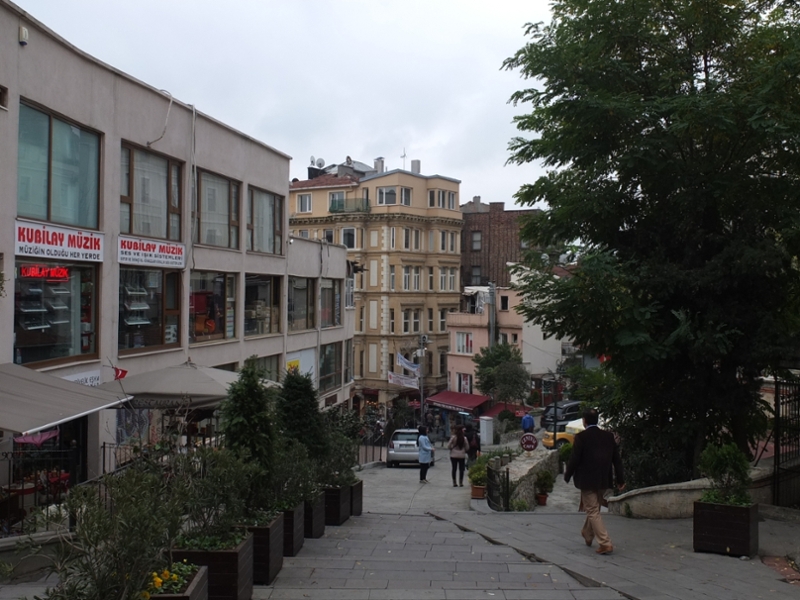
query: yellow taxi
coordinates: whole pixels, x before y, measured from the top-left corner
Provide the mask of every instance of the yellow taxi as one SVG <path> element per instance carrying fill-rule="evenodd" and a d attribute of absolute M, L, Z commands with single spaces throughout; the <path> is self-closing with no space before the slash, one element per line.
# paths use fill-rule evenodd
<path fill-rule="evenodd" d="M 582 418 L 568 422 L 564 427 L 564 431 L 558 431 L 556 436 L 555 445 L 556 448 L 560 448 L 567 443 L 572 444 L 574 440 L 574 436 L 584 429 L 583 421 Z M 542 445 L 551 450 L 554 446 L 553 434 L 552 429 L 544 433 L 542 440 Z"/>

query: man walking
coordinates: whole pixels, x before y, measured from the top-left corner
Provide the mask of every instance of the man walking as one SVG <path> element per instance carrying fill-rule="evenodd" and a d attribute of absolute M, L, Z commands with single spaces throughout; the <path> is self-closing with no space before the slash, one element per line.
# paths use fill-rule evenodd
<path fill-rule="evenodd" d="M 563 478 L 567 484 L 574 475 L 575 485 L 581 492 L 581 503 L 587 515 L 581 532 L 587 546 L 591 546 L 595 536 L 599 542 L 598 554 L 611 554 L 614 549 L 600 514 L 600 508 L 605 491 L 613 486 L 612 466 L 618 489 L 623 490 L 625 486 L 623 470 L 618 446 L 612 433 L 601 429 L 597 426 L 599 417 L 597 410 L 592 408 L 584 411 L 583 416 L 584 431 L 577 434 L 574 439 L 572 454 Z"/>
<path fill-rule="evenodd" d="M 531 415 L 529 410 L 522 418 L 521 425 L 524 433 L 533 433 L 534 427 L 534 419 L 532 415 Z"/>

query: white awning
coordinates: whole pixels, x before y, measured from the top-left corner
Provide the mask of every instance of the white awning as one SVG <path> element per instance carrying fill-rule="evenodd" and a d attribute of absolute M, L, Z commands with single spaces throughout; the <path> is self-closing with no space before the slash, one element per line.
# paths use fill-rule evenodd
<path fill-rule="evenodd" d="M 0 366 L 0 429 L 11 431 L 25 435 L 41 431 L 104 409 L 116 407 L 132 397 L 119 392 L 106 391 L 72 382 L 46 373 L 42 373 L 17 364 L 7 363 Z"/>

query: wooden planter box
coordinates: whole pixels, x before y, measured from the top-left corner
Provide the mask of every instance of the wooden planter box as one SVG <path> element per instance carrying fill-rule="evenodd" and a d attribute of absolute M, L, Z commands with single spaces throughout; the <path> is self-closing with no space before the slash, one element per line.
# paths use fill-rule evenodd
<path fill-rule="evenodd" d="M 320 492 L 314 500 L 306 500 L 304 503 L 304 536 L 307 538 L 321 538 L 325 531 L 325 496 L 324 492 Z"/>
<path fill-rule="evenodd" d="M 283 529 L 284 533 L 283 542 L 283 556 L 293 557 L 297 555 L 303 545 L 305 537 L 304 503 L 300 503 L 294 509 L 283 511 L 284 522 Z"/>
<path fill-rule="evenodd" d="M 735 556 L 745 556 L 752 557 L 758 554 L 759 541 L 758 534 L 758 504 L 747 506 L 732 506 L 699 502 L 695 502 L 693 520 L 693 546 L 695 552 L 710 552 Z"/>
<path fill-rule="evenodd" d="M 283 566 L 284 514 L 280 513 L 268 526 L 251 526 L 246 529 L 253 534 L 253 583 L 261 585 L 269 585 L 275 578 Z"/>
<path fill-rule="evenodd" d="M 206 600 L 209 598 L 208 581 L 208 567 L 202 565 L 199 570 L 195 573 L 193 578 L 184 592 L 180 594 L 160 594 L 153 596 L 161 600 Z"/>
<path fill-rule="evenodd" d="M 325 488 L 325 525 L 340 526 L 349 519 L 351 510 L 350 506 L 351 490 L 350 486 L 337 488 Z"/>
<path fill-rule="evenodd" d="M 350 487 L 350 516 L 361 516 L 363 505 L 363 481 L 361 479 Z"/>
<path fill-rule="evenodd" d="M 208 551 L 179 549 L 173 550 L 173 560 L 178 561 L 186 560 L 198 565 L 208 566 L 208 600 L 250 600 L 253 592 L 253 535 L 249 534 L 236 548 L 226 550 Z"/>
<path fill-rule="evenodd" d="M 482 486 L 471 484 L 471 499 L 484 499 L 485 495 L 486 486 Z"/>

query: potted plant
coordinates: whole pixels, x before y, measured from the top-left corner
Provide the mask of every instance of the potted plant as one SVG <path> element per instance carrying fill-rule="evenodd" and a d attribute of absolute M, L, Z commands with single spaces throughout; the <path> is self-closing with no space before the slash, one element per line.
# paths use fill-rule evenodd
<path fill-rule="evenodd" d="M 337 456 L 338 464 L 332 465 L 333 470 L 342 471 L 345 475 L 342 484 L 350 486 L 350 516 L 361 516 L 363 508 L 363 480 L 355 476 L 354 469 L 358 463 L 358 455 L 361 432 L 365 426 L 363 420 L 353 411 L 330 411 L 325 414 L 326 422 L 326 428 L 329 433 L 329 448 L 341 448 L 341 453 Z"/>
<path fill-rule="evenodd" d="M 485 457 L 481 456 L 470 467 L 468 471 L 468 477 L 471 483 L 471 499 L 481 499 L 485 497 L 485 492 L 487 480 L 487 460 L 481 460 Z"/>
<path fill-rule="evenodd" d="M 305 446 L 296 442 L 285 442 L 276 451 L 273 483 L 274 489 L 273 493 L 276 499 L 276 507 L 284 513 L 284 527 L 283 556 L 296 556 L 302 547 L 305 539 L 306 499 L 314 499 L 318 494 L 315 466 L 308 456 Z M 324 505 L 323 503 L 321 522 L 322 530 L 317 537 L 321 536 L 324 531 Z"/>
<path fill-rule="evenodd" d="M 547 470 L 543 470 L 536 474 L 536 479 L 534 485 L 536 492 L 536 498 L 537 504 L 542 506 L 546 505 L 548 495 L 553 491 L 555 480 L 553 474 Z"/>
<path fill-rule="evenodd" d="M 559 457 L 559 472 L 563 474 L 565 465 L 568 464 L 572 454 L 573 448 L 571 443 L 567 442 L 559 447 L 557 446 L 558 453 Z"/>
<path fill-rule="evenodd" d="M 696 552 L 711 552 L 736 556 L 755 556 L 758 551 L 758 505 L 751 502 L 747 488 L 750 482 L 749 471 L 749 463 L 744 453 L 734 444 L 707 446 L 700 456 L 699 469 L 709 479 L 711 486 L 694 504 L 693 523 L 693 547 Z"/>
<path fill-rule="evenodd" d="M 199 566 L 183 561 L 173 564 L 169 567 L 151 573 L 146 592 L 142 597 L 155 597 L 159 600 L 208 600 L 208 568 L 204 566 Z"/>

